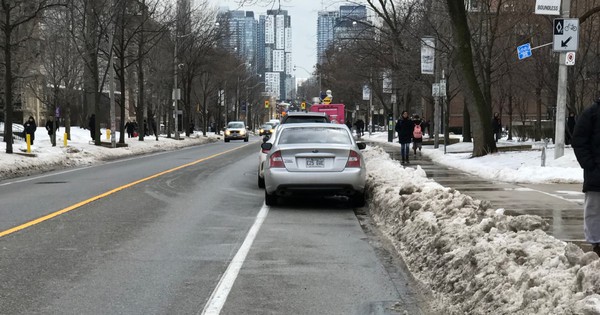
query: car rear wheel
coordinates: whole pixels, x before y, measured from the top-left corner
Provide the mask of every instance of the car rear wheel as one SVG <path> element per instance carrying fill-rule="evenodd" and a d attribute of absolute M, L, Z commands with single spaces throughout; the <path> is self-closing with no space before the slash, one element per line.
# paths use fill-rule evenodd
<path fill-rule="evenodd" d="M 273 194 L 268 194 L 266 190 L 265 191 L 265 204 L 268 206 L 275 206 L 277 203 L 277 195 Z"/>
<path fill-rule="evenodd" d="M 258 187 L 261 188 L 265 188 L 265 182 L 264 178 L 261 178 L 260 176 L 256 176 L 258 177 Z"/>
<path fill-rule="evenodd" d="M 351 196 L 349 200 L 352 207 L 362 207 L 365 205 L 366 201 L 365 195 L 364 192 L 357 192 L 355 195 Z"/>

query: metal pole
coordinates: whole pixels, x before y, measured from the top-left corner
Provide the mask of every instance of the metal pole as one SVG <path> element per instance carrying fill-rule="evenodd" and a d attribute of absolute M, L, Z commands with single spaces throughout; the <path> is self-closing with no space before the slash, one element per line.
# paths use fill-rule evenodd
<path fill-rule="evenodd" d="M 567 90 L 567 67 L 565 64 L 566 52 L 561 52 L 559 55 L 559 70 L 558 75 L 557 98 L 556 110 L 555 133 L 555 141 L 554 158 L 557 159 L 564 155 L 565 135 L 566 106 Z M 565 18 L 570 18 L 570 8 L 571 0 L 562 0 L 561 8 L 562 12 L 561 16 Z"/>
<path fill-rule="evenodd" d="M 175 32 L 175 36 L 174 41 L 175 39 L 174 56 L 174 77 L 173 100 L 173 107 L 175 112 L 174 115 L 174 121 L 175 139 L 179 141 L 180 137 L 178 127 L 178 103 L 179 95 L 177 85 L 177 70 L 178 66 L 177 57 L 177 40 L 178 42 L 177 32 Z"/>
<path fill-rule="evenodd" d="M 109 84 L 110 111 L 111 129 L 111 147 L 116 148 L 116 128 L 115 105 L 115 99 L 114 95 L 115 87 L 115 81 L 114 79 L 115 75 L 113 63 L 113 56 L 112 52 L 114 40 L 114 31 L 115 27 L 113 22 L 109 37 L 110 48 L 109 55 L 109 77 L 110 75 Z M 54 129 L 52 134 L 55 134 L 56 129 Z M 56 118 L 55 121 L 56 124 Z"/>

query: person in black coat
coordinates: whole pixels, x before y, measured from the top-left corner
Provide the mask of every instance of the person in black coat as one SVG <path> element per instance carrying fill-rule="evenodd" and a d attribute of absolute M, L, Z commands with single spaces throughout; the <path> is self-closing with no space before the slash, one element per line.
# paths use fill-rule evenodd
<path fill-rule="evenodd" d="M 132 138 L 135 130 L 135 124 L 133 122 L 129 121 L 125 124 L 126 131 L 128 135 L 128 138 Z"/>
<path fill-rule="evenodd" d="M 495 137 L 496 144 L 501 137 L 502 126 L 500 114 L 496 112 L 492 120 L 492 126 Z"/>
<path fill-rule="evenodd" d="M 410 119 L 407 111 L 403 111 L 400 119 L 396 123 L 395 130 L 398 134 L 399 142 L 401 145 L 401 149 L 402 163 L 409 163 L 409 158 L 410 144 L 412 141 L 412 134 L 414 126 L 414 122 Z"/>
<path fill-rule="evenodd" d="M 93 141 L 95 141 L 95 127 L 96 123 L 95 114 L 92 114 L 90 118 L 89 119 L 88 123 L 88 127 L 90 131 L 90 135 Z"/>
<path fill-rule="evenodd" d="M 571 144 L 571 140 L 574 130 L 576 122 L 576 119 L 574 113 L 570 112 L 569 113 L 569 117 L 568 115 L 567 121 L 565 137 L 565 144 L 567 145 Z"/>
<path fill-rule="evenodd" d="M 592 245 L 594 250 L 600 257 L 600 98 L 589 107 L 582 112 L 576 122 L 571 141 L 572 146 L 577 159 L 584 172 L 583 191 L 585 193 L 584 210 L 584 233 L 586 241 Z"/>
<path fill-rule="evenodd" d="M 32 145 L 34 144 L 35 132 L 37 128 L 37 126 L 35 120 L 32 116 L 29 116 L 28 120 L 24 123 L 24 129 L 25 135 L 29 134 L 30 136 L 30 144 Z"/>

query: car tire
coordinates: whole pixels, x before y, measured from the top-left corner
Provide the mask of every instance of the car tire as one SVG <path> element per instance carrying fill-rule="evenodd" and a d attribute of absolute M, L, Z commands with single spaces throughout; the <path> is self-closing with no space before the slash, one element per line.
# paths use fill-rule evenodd
<path fill-rule="evenodd" d="M 363 192 L 357 192 L 357 193 L 349 198 L 350 203 L 352 207 L 356 207 L 357 208 L 365 206 L 366 202 L 365 193 Z"/>
<path fill-rule="evenodd" d="M 268 206 L 276 206 L 277 204 L 277 195 L 273 194 L 268 194 L 266 190 L 265 191 L 265 204 Z"/>
<path fill-rule="evenodd" d="M 230 139 L 224 139 L 224 142 L 230 142 Z"/>
<path fill-rule="evenodd" d="M 265 188 L 265 182 L 264 178 L 261 178 L 260 176 L 256 176 L 258 177 L 258 187 L 261 188 Z"/>

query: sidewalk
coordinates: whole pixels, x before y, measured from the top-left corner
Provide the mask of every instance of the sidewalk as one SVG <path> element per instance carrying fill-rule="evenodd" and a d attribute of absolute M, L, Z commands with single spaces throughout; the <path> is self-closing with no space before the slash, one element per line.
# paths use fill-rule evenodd
<path fill-rule="evenodd" d="M 542 216 L 548 224 L 547 233 L 561 240 L 575 243 L 587 251 L 589 246 L 584 242 L 583 229 L 583 201 L 584 195 L 581 191 L 581 184 L 519 184 L 497 181 L 492 181 L 452 168 L 432 162 L 429 158 L 419 155 L 415 158 L 411 150 L 411 162 L 405 166 L 415 168 L 419 166 L 426 172 L 427 176 L 440 184 L 457 190 L 476 199 L 487 200 L 495 207 L 504 209 L 504 213 L 508 215 L 519 215 L 526 214 Z M 386 143 L 378 142 L 374 144 L 382 147 L 393 159 L 400 160 L 399 147 Z"/>

